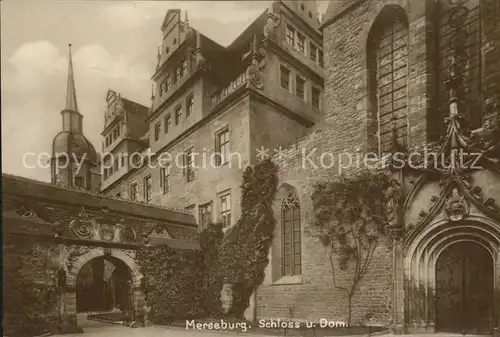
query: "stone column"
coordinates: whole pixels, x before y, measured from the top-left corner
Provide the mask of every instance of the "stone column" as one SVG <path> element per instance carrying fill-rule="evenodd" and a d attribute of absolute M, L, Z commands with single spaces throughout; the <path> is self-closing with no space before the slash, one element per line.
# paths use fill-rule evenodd
<path fill-rule="evenodd" d="M 393 239 L 393 280 L 394 286 L 393 301 L 394 325 L 393 329 L 395 334 L 405 334 L 404 309 L 404 275 L 402 249 L 402 239 L 396 236 Z"/>
<path fill-rule="evenodd" d="M 133 307 L 134 319 L 137 323 L 136 322 L 137 326 L 144 326 L 145 322 L 145 311 L 146 303 L 144 298 L 144 294 L 141 287 L 139 286 L 134 286 L 132 289 L 132 299 Z"/>
<path fill-rule="evenodd" d="M 64 321 L 64 325 L 68 328 L 69 332 L 81 332 L 81 329 L 78 328 L 77 321 L 76 293 L 76 289 L 73 287 L 68 287 L 63 297 L 64 303 L 65 312 L 63 317 Z"/>

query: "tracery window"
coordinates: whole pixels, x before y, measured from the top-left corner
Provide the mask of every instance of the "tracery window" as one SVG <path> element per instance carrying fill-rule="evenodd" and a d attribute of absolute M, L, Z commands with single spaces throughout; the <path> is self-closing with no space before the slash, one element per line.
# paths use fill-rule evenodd
<path fill-rule="evenodd" d="M 482 58 L 482 50 L 486 44 L 487 26 L 483 20 L 482 15 L 492 1 L 470 0 L 453 1 L 449 0 L 439 1 L 439 13 L 438 17 L 439 33 L 439 57 L 438 72 L 439 94 L 439 113 L 438 120 L 442 133 L 444 125 L 444 119 L 449 115 L 449 91 L 446 86 L 449 75 L 449 63 L 452 56 L 456 57 L 458 67 L 462 77 L 461 83 L 462 87 L 459 93 L 459 107 L 467 122 L 468 126 L 472 129 L 480 127 L 484 115 L 483 100 L 481 96 L 482 74 L 485 70 Z"/>
<path fill-rule="evenodd" d="M 282 205 L 282 275 L 284 276 L 301 275 L 301 233 L 300 210 L 300 205 L 296 194 L 292 192 L 284 198 Z"/>

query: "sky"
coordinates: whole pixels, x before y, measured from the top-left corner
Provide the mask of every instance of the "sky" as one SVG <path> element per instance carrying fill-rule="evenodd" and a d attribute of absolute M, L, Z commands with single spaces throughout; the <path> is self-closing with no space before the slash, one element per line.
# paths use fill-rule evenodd
<path fill-rule="evenodd" d="M 73 63 L 79 112 L 83 114 L 83 133 L 94 145 L 97 151 L 101 150 L 102 139 L 100 133 L 103 129 L 106 91 L 111 89 L 121 93 L 124 97 L 149 107 L 151 92 L 151 78 L 156 66 L 157 49 L 162 40 L 160 26 L 168 9 L 179 8 L 187 12 L 191 26 L 222 45 L 228 45 L 254 20 L 268 7 L 270 1 L 68 1 L 5 0 L 1 2 L 1 69 L 2 91 L 2 172 L 50 182 L 50 171 L 47 160 L 51 152 L 52 140 L 62 128 L 61 111 L 65 104 L 68 63 L 68 43 L 72 44 Z M 321 13 L 326 10 L 327 1 L 319 4 Z"/>

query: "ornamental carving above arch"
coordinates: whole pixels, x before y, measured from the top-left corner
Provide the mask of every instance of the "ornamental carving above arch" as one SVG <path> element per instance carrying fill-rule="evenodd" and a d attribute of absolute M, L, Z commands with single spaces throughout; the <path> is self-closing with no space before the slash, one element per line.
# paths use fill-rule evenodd
<path fill-rule="evenodd" d="M 91 217 L 82 207 L 82 210 L 79 214 L 78 218 L 71 221 L 69 225 L 71 231 L 73 235 L 79 238 L 87 240 L 111 242 L 133 242 L 137 240 L 137 235 L 132 225 L 115 222 L 107 216 L 99 217 Z"/>

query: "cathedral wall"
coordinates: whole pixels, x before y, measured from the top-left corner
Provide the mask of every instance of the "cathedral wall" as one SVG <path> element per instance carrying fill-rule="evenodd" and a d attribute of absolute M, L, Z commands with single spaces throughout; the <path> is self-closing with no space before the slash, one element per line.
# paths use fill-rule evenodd
<path fill-rule="evenodd" d="M 335 289 L 332 282 L 332 272 L 327 251 L 315 237 L 311 224 L 313 220 L 313 207 L 311 199 L 315 183 L 339 174 L 346 174 L 370 165 L 370 161 L 365 162 L 362 152 L 370 148 L 367 130 L 370 124 L 368 92 L 367 40 L 373 23 L 378 15 L 386 5 L 400 6 L 407 14 L 409 23 L 408 123 L 410 144 L 421 145 L 426 141 L 426 115 L 432 103 L 429 97 L 431 70 L 426 57 L 430 51 L 426 49 L 430 29 L 425 18 L 426 2 L 414 2 L 410 4 L 399 1 L 360 1 L 323 30 L 325 57 L 325 90 L 324 97 L 325 119 L 314 126 L 311 133 L 286 150 L 282 155 L 273 157 L 280 167 L 279 176 L 280 185 L 287 184 L 295 188 L 301 202 L 302 250 L 302 274 L 285 280 L 274 272 L 280 269 L 279 248 L 281 237 L 279 220 L 264 283 L 258 290 L 256 297 L 256 319 L 282 318 L 287 319 L 309 319 L 318 322 L 321 318 L 347 322 L 347 297 L 343 290 Z M 352 325 L 368 324 L 385 326 L 391 323 L 393 290 L 392 285 L 392 248 L 386 238 L 381 239 L 367 273 L 361 281 L 352 303 Z M 340 284 L 353 275 L 340 275 L 336 276 Z M 274 215 L 279 219 L 279 208 Z"/>

